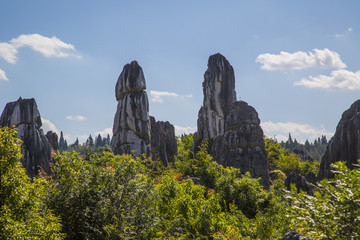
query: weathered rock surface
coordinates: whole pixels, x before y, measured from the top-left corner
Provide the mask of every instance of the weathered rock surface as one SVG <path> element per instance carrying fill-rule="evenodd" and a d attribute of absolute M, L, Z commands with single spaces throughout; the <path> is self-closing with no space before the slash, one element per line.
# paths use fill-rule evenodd
<path fill-rule="evenodd" d="M 159 159 L 163 162 L 164 166 L 168 166 L 169 162 L 174 162 L 174 157 L 177 153 L 177 142 L 175 137 L 175 133 L 174 126 L 167 121 L 166 122 L 160 121 L 156 121 L 154 117 L 150 116 L 151 126 L 151 154 L 153 159 L 155 160 Z"/>
<path fill-rule="evenodd" d="M 263 136 L 263 132 L 260 126 L 260 122 L 256 110 L 243 101 L 237 101 L 232 104 L 228 115 L 225 122 L 225 131 L 224 135 L 218 135 L 214 140 L 210 151 L 216 161 L 224 166 L 230 166 L 240 168 L 242 173 L 250 172 L 251 175 L 256 178 L 261 177 L 261 184 L 266 187 L 270 186 L 268 165 Z"/>
<path fill-rule="evenodd" d="M 49 142 L 52 147 L 52 148 L 54 151 L 58 151 L 59 149 L 59 145 L 58 136 L 55 132 L 49 131 L 45 135 Z"/>
<path fill-rule="evenodd" d="M 335 134 L 333 138 L 329 142 L 326 150 L 321 162 L 318 177 L 319 181 L 324 178 L 331 178 L 334 176 L 331 170 L 330 165 L 335 162 L 340 161 L 344 161 L 349 168 L 353 169 L 353 164 L 357 164 L 357 160 L 360 159 L 360 100 L 355 101 L 349 109 L 344 112 L 340 121 L 337 126 Z"/>
<path fill-rule="evenodd" d="M 21 149 L 23 157 L 20 161 L 21 161 L 27 173 L 31 178 L 37 175 L 39 169 L 43 169 L 46 173 L 51 174 L 51 167 L 52 159 L 51 154 L 52 148 L 48 140 L 45 136 L 41 128 L 42 124 L 40 114 L 37 107 L 36 101 L 33 99 L 25 99 L 19 98 L 17 101 L 8 103 L 5 108 L 0 118 L 0 126 L 5 127 L 17 127 L 17 138 L 21 139 L 23 142 Z"/>
<path fill-rule="evenodd" d="M 287 187 L 287 191 L 291 189 L 291 184 L 295 184 L 298 192 L 301 190 L 308 193 L 309 195 L 313 195 L 314 189 L 314 185 L 310 184 L 311 183 L 307 181 L 306 177 L 303 177 L 302 175 L 291 172 L 287 177 L 285 180 L 285 186 Z M 312 180 L 310 179 L 309 179 L 310 181 Z"/>
<path fill-rule="evenodd" d="M 219 135 L 224 134 L 224 125 L 226 117 L 230 110 L 230 104 L 236 101 L 235 82 L 235 77 L 233 68 L 224 56 L 218 53 L 217 54 L 210 56 L 208 62 L 208 68 L 204 75 L 203 90 L 204 96 L 203 105 L 199 111 L 198 120 L 198 131 L 196 137 L 198 139 L 205 139 L 209 140 Z"/>
<path fill-rule="evenodd" d="M 312 239 L 302 234 L 295 232 L 289 232 L 284 235 L 284 237 L 280 240 L 310 240 Z"/>
<path fill-rule="evenodd" d="M 114 120 L 113 131 L 113 140 L 112 149 L 115 154 L 122 154 L 124 153 L 129 154 L 134 151 L 134 156 L 139 156 L 144 153 L 150 156 L 150 126 L 148 97 L 146 91 L 145 93 L 146 85 L 144 75 L 142 69 L 135 60 L 129 64 L 125 65 L 117 81 L 115 91 L 116 98 L 118 102 L 117 109 Z"/>
<path fill-rule="evenodd" d="M 208 68 L 204 75 L 203 89 L 204 97 L 203 105 L 199 111 L 198 120 L 198 130 L 194 137 L 195 142 L 198 143 L 203 139 L 209 140 L 211 145 L 210 152 L 217 162 L 225 166 L 239 167 L 242 173 L 250 172 L 253 177 L 261 177 L 261 182 L 266 188 L 270 184 L 267 158 L 263 136 L 263 132 L 260 126 L 260 122 L 256 110 L 245 102 L 241 101 L 236 101 L 235 80 L 234 70 L 225 57 L 218 53 L 209 57 Z"/>

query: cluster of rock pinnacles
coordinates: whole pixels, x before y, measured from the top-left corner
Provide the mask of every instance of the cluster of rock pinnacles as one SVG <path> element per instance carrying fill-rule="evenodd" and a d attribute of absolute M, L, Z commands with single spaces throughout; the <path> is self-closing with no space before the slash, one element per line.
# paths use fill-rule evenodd
<path fill-rule="evenodd" d="M 198 115 L 197 130 L 194 136 L 194 145 L 199 144 L 204 138 L 210 142 L 209 152 L 219 164 L 239 168 L 242 173 L 249 172 L 253 177 L 261 178 L 260 183 L 268 189 L 270 183 L 267 157 L 264 143 L 263 132 L 260 126 L 260 120 L 255 109 L 243 101 L 237 101 L 235 87 L 235 77 L 233 68 L 224 56 L 218 53 L 209 57 L 207 70 L 204 75 L 203 87 L 204 99 Z M 174 157 L 177 153 L 177 145 L 174 126 L 168 122 L 156 121 L 154 117 L 149 116 L 149 105 L 144 74 L 142 68 L 134 61 L 125 65 L 118 79 L 115 89 L 115 95 L 118 102 L 113 127 L 112 151 L 116 154 L 132 154 L 137 157 L 145 154 L 153 159 L 162 161 L 165 166 L 174 161 Z M 58 138 L 56 133 L 48 132 L 45 136 L 41 128 L 41 118 L 34 99 L 21 99 L 7 104 L 0 118 L 0 126 L 17 127 L 17 137 L 23 141 L 22 150 L 23 157 L 21 161 L 29 176 L 36 176 L 40 168 L 51 174 L 52 159 L 51 154 L 52 150 L 58 150 Z M 360 157 L 360 100 L 357 100 L 343 115 L 338 125 L 335 136 L 331 139 L 321 162 L 320 169 L 317 179 L 320 179 L 333 176 L 329 165 L 336 161 L 345 161 L 351 169 Z"/>

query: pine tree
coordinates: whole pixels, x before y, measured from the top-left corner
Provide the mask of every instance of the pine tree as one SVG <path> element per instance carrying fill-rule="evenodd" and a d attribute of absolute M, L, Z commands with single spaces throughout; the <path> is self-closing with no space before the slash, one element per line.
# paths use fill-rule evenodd
<path fill-rule="evenodd" d="M 91 135 L 91 133 L 86 143 L 86 145 L 91 146 L 89 147 L 94 147 L 94 141 Z"/>
<path fill-rule="evenodd" d="M 62 152 L 66 150 L 67 146 L 65 146 L 65 141 L 63 136 L 63 132 L 61 131 L 59 142 L 59 148 L 60 152 Z"/>
<path fill-rule="evenodd" d="M 74 146 L 78 146 L 79 145 L 79 141 L 77 137 L 76 140 L 73 145 Z"/>
<path fill-rule="evenodd" d="M 95 148 L 103 147 L 103 142 L 102 138 L 100 134 L 98 134 L 98 135 L 95 139 Z"/>

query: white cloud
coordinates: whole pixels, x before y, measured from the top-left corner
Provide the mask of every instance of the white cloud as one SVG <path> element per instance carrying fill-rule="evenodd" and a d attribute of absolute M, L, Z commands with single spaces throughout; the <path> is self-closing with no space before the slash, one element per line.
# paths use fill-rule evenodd
<path fill-rule="evenodd" d="M 17 38 L 10 40 L 10 42 L 14 47 L 19 48 L 27 46 L 31 47 L 32 49 L 41 53 L 46 57 L 68 57 L 74 55 L 70 52 L 76 51 L 74 45 L 66 43 L 54 36 L 51 38 L 46 37 L 39 34 L 29 34 L 27 35 L 21 35 Z"/>
<path fill-rule="evenodd" d="M 304 86 L 309 88 L 332 89 L 339 89 L 356 90 L 360 90 L 360 70 L 356 72 L 349 71 L 347 70 L 341 69 L 332 71 L 330 76 L 322 75 L 316 76 L 318 77 L 309 76 L 309 79 L 303 79 L 295 83 L 296 86 Z"/>
<path fill-rule="evenodd" d="M 57 133 L 58 136 L 60 136 L 60 132 L 56 127 L 54 123 L 53 123 L 49 120 L 42 118 L 41 117 L 42 123 L 42 129 L 44 130 L 44 134 L 45 133 L 49 131 L 52 131 L 56 133 Z"/>
<path fill-rule="evenodd" d="M 8 77 L 7 79 L 5 72 L 1 69 L 0 70 L 0 81 L 3 80 L 8 81 Z"/>
<path fill-rule="evenodd" d="M 326 48 L 322 50 L 314 48 L 312 52 L 307 52 L 299 51 L 294 53 L 290 53 L 282 51 L 278 54 L 268 54 L 270 53 L 261 54 L 257 57 L 256 62 L 262 64 L 261 68 L 265 70 L 271 71 L 290 70 L 300 70 L 304 69 L 317 67 L 326 68 L 337 68 L 341 69 L 346 68 L 346 64 L 341 61 L 339 54 Z"/>
<path fill-rule="evenodd" d="M 191 127 L 187 126 L 188 127 L 183 127 L 176 125 L 174 125 L 175 131 L 175 135 L 178 136 L 184 134 L 188 134 L 196 132 L 197 129 L 195 127 Z"/>
<path fill-rule="evenodd" d="M 353 29 L 352 27 L 349 27 L 345 32 L 336 34 L 335 35 L 336 38 L 341 38 L 350 33 L 354 30 Z"/>
<path fill-rule="evenodd" d="M 287 141 L 289 132 L 293 138 L 295 138 L 299 141 L 303 142 L 307 139 L 311 141 L 323 135 L 329 139 L 333 136 L 332 132 L 328 131 L 323 127 L 317 128 L 308 124 L 303 124 L 291 122 L 280 122 L 274 123 L 270 121 L 266 122 L 262 122 L 261 125 L 265 135 L 273 138 L 274 136 L 279 141 Z"/>
<path fill-rule="evenodd" d="M 111 138 L 113 129 L 112 127 L 109 128 L 107 128 L 102 131 L 97 132 L 96 131 L 95 136 L 98 136 L 99 133 L 102 137 L 107 137 L 108 133 Z"/>
<path fill-rule="evenodd" d="M 75 121 L 85 121 L 87 118 L 84 116 L 79 115 L 75 116 L 66 116 L 67 121 L 68 120 Z"/>
<path fill-rule="evenodd" d="M 178 93 L 169 92 L 163 91 L 165 92 L 157 91 L 150 90 L 151 99 L 151 103 L 152 102 L 162 103 L 163 101 L 162 97 L 166 96 L 167 97 L 175 97 L 188 98 L 192 98 L 192 94 L 184 95 L 176 94 Z"/>
<path fill-rule="evenodd" d="M 2 58 L 9 63 L 15 64 L 17 60 L 17 56 L 16 55 L 18 52 L 16 48 L 12 45 L 8 43 L 3 42 L 1 43 L 0 44 L 0 58 Z"/>

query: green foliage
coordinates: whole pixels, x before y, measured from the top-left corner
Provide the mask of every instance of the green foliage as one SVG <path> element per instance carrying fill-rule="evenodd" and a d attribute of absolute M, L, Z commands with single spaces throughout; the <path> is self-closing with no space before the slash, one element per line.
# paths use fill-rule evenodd
<path fill-rule="evenodd" d="M 63 227 L 68 239 L 120 239 L 125 238 L 146 239 L 149 231 L 156 221 L 155 211 L 153 209 L 152 198 L 154 197 L 152 184 L 145 174 L 146 170 L 140 159 L 135 159 L 128 155 L 115 156 L 111 153 L 106 151 L 97 152 L 82 156 L 76 153 L 68 153 L 58 154 L 54 156 L 55 163 L 53 186 L 48 203 L 61 218 L 63 222 Z"/>
<path fill-rule="evenodd" d="M 288 197 L 292 200 L 293 204 L 289 209 L 293 223 L 298 231 L 316 239 L 326 237 L 331 240 L 334 239 L 360 239 L 360 169 L 349 170 L 346 166 L 344 162 L 339 162 L 332 165 L 336 172 L 335 179 L 325 179 L 320 182 L 319 187 L 315 192 L 314 196 L 309 196 L 304 193 L 297 194 L 292 192 L 288 192 Z"/>
<path fill-rule="evenodd" d="M 297 154 L 291 153 L 287 150 L 283 148 L 280 144 L 275 141 L 271 139 L 265 139 L 265 146 L 267 153 L 269 165 L 269 171 L 279 170 L 287 175 L 292 172 L 305 176 L 309 172 L 317 173 L 319 168 L 319 163 L 317 162 L 306 161 L 302 161 L 300 157 Z"/>
<path fill-rule="evenodd" d="M 62 234 L 60 233 L 61 227 L 59 220 L 47 207 L 45 203 L 45 199 L 48 195 L 47 190 L 49 187 L 48 183 L 45 179 L 37 178 L 31 182 L 30 178 L 26 175 L 25 170 L 22 165 L 18 160 L 22 157 L 21 152 L 21 141 L 16 138 L 16 129 L 0 128 L 0 161 L 1 177 L 0 200 L 0 239 L 62 239 Z"/>
<path fill-rule="evenodd" d="M 289 135 L 289 139 L 285 142 L 281 142 L 281 146 L 286 149 L 293 153 L 294 150 L 298 150 L 303 152 L 312 158 L 315 162 L 320 162 L 323 155 L 324 155 L 328 142 L 326 136 L 322 136 L 321 138 L 315 139 L 313 143 L 310 143 L 307 139 L 304 144 L 297 142 L 296 139 L 293 141 L 290 134 Z"/>

